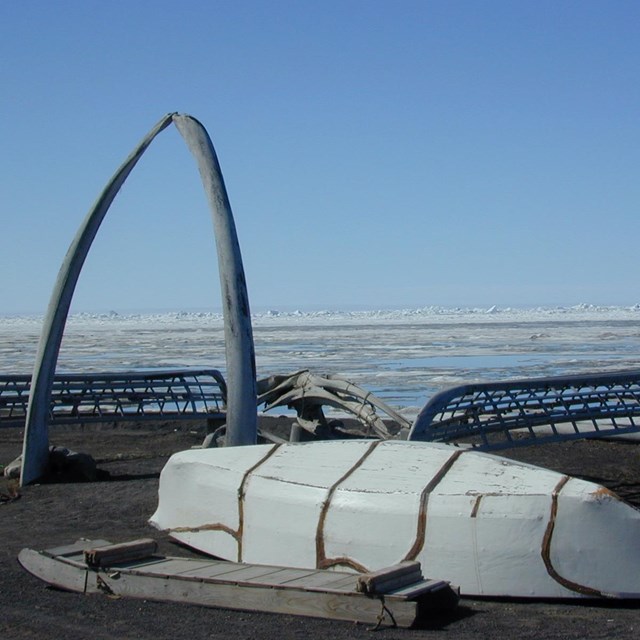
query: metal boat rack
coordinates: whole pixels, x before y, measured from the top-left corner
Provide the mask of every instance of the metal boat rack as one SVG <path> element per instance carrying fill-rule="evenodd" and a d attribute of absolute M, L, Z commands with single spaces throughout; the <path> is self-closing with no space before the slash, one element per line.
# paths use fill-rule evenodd
<path fill-rule="evenodd" d="M 535 378 L 463 385 L 444 390 L 432 397 L 414 422 L 408 439 L 454 443 L 462 441 L 467 445 L 482 450 L 495 450 L 570 439 L 621 435 L 640 431 L 640 370 L 600 374 L 589 374 L 559 377 Z"/>
<path fill-rule="evenodd" d="M 210 419 L 224 418 L 226 406 L 226 383 L 221 373 L 213 369 L 191 370 L 187 369 L 131 372 L 56 374 L 54 378 L 49 415 L 50 425 L 59 424 L 133 420 L 185 419 L 203 417 Z M 25 422 L 30 393 L 31 375 L 0 375 L 0 426 L 22 426 Z"/>

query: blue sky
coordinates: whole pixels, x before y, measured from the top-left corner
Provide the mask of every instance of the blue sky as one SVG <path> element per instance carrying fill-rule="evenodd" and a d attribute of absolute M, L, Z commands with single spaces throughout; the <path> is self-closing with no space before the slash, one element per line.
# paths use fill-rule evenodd
<path fill-rule="evenodd" d="M 193 114 L 207 127 L 219 155 L 238 228 L 253 309 L 575 304 L 634 304 L 640 301 L 635 255 L 640 229 L 640 76 L 640 3 L 619 1 L 386 1 L 370 0 L 182 2 L 61 1 L 0 2 L 0 141 L 0 314 L 44 312 L 60 265 L 76 229 L 111 174 L 163 113 L 178 111 Z M 162 132 L 129 178 L 108 215 L 89 256 L 74 299 L 74 311 L 218 308 L 220 297 L 211 222 L 195 165 L 174 128 Z"/>

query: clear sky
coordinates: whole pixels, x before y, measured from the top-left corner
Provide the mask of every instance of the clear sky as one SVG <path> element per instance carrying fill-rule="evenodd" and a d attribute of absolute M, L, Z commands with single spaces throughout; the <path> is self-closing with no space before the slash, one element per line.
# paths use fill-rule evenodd
<path fill-rule="evenodd" d="M 207 127 L 219 155 L 237 225 L 253 309 L 522 305 L 592 303 L 631 304 L 640 303 L 636 258 L 640 228 L 640 3 L 636 1 L 360 0 L 180 1 L 4 0 L 0 5 L 0 314 L 45 311 L 60 264 L 77 228 L 112 173 L 163 113 L 178 111 L 194 115 Z M 109 213 L 88 258 L 74 300 L 74 311 L 215 308 L 220 300 L 212 226 L 195 165 L 173 127 L 160 135 L 131 175 Z"/>

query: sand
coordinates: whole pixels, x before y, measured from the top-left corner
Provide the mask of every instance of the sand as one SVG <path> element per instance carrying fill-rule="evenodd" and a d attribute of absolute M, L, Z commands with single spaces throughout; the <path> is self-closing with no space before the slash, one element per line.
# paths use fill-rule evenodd
<path fill-rule="evenodd" d="M 52 443 L 90 453 L 110 478 L 90 483 L 71 482 L 64 478 L 22 489 L 18 499 L 8 500 L 14 488 L 0 481 L 0 527 L 3 544 L 0 553 L 0 631 L 4 639 L 34 639 L 58 637 L 70 640 L 148 638 L 162 639 L 261 638 L 305 639 L 312 637 L 329 637 L 333 640 L 372 637 L 366 625 L 127 599 L 115 599 L 100 595 L 87 596 L 51 589 L 24 571 L 15 560 L 23 547 L 46 548 L 69 543 L 79 538 L 104 538 L 117 542 L 144 536 L 158 539 L 162 553 L 177 555 L 188 553 L 146 523 L 156 506 L 159 473 L 170 454 L 202 442 L 204 425 L 181 423 L 147 425 L 59 427 L 52 433 Z M 379 638 L 449 638 L 464 639 L 499 638 L 636 638 L 640 623 L 640 604 L 498 601 L 463 598 L 457 611 L 430 618 L 421 629 L 405 630 L 386 628 L 376 632 Z M 600 482 L 618 491 L 636 505 L 640 503 L 640 450 L 638 446 L 616 442 L 579 441 L 518 450 L 513 457 Z M 3 427 L 0 431 L 0 465 L 10 462 L 21 451 L 22 429 Z M 285 418 L 272 421 L 271 427 L 284 427 Z"/>

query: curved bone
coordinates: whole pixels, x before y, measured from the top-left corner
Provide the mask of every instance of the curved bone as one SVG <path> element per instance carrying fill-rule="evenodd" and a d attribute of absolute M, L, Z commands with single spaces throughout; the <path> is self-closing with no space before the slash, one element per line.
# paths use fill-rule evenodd
<path fill-rule="evenodd" d="M 140 143 L 115 173 L 81 224 L 69 248 L 59 272 L 44 322 L 35 363 L 27 415 L 22 459 L 21 484 L 25 485 L 35 480 L 45 472 L 48 458 L 48 415 L 54 375 L 65 325 L 74 291 L 83 265 L 104 217 L 124 182 L 155 137 L 173 122 L 196 159 L 211 210 L 215 231 L 225 324 L 227 371 L 229 394 L 227 403 L 230 444 L 255 444 L 257 428 L 255 373 L 255 358 L 248 299 L 241 257 L 234 222 L 223 179 L 213 145 L 204 127 L 191 116 L 171 113 L 162 118 Z"/>
<path fill-rule="evenodd" d="M 299 424 L 313 433 L 320 424 L 326 424 L 322 410 L 322 406 L 330 406 L 345 411 L 354 416 L 366 427 L 367 435 L 372 431 L 380 438 L 385 439 L 394 437 L 384 422 L 376 413 L 376 408 L 383 412 L 400 428 L 408 428 L 411 423 L 378 398 L 349 381 L 333 376 L 321 376 L 303 369 L 288 376 L 273 376 L 258 382 L 258 404 L 265 404 L 265 411 L 278 406 L 291 406 L 297 410 Z"/>

